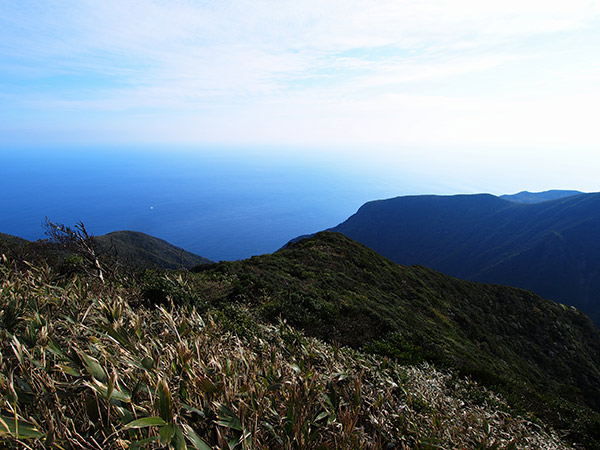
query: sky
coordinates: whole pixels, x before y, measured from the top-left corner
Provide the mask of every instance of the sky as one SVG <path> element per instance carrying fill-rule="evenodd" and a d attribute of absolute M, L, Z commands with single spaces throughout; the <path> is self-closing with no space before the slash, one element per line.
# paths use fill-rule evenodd
<path fill-rule="evenodd" d="M 557 188 L 599 192 L 600 146 L 600 1 L 506 0 L 501 1 L 441 0 L 162 0 L 3 0 L 0 5 L 0 152 L 22 149 L 148 146 L 178 148 L 193 152 L 212 151 L 256 153 L 259 157 L 302 158 L 322 165 L 340 162 L 377 173 L 401 171 L 445 181 L 442 191 L 487 192 L 500 193 Z"/>

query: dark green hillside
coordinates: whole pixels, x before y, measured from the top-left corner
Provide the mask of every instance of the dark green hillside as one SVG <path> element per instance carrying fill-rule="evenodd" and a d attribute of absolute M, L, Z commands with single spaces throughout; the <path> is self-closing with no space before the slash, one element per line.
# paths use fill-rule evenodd
<path fill-rule="evenodd" d="M 140 232 L 128 231 L 118 231 L 103 235 L 93 237 L 98 247 L 97 252 L 104 263 L 111 267 L 120 266 L 132 269 L 154 268 L 171 269 L 189 268 L 201 264 L 211 263 L 210 260 L 184 250 L 158 238 Z M 59 265 L 67 258 L 67 265 L 72 251 L 48 241 L 29 241 L 18 237 L 0 233 L 0 252 L 10 254 L 20 259 L 36 262 L 42 260 L 47 262 L 54 261 L 54 265 Z M 75 261 L 71 258 L 71 264 Z"/>
<path fill-rule="evenodd" d="M 4 254 L 12 256 L 16 261 L 27 261 L 34 264 L 44 262 L 56 266 L 60 265 L 64 258 L 70 255 L 59 247 L 44 240 L 36 241 L 31 241 L 12 235 L 0 233 L 0 254 Z"/>
<path fill-rule="evenodd" d="M 3 233 L 0 233 L 0 245 L 4 244 L 5 245 L 23 245 L 28 242 L 28 241 L 22 238 L 15 236 Z"/>
<path fill-rule="evenodd" d="M 532 204 L 523 204 L 488 195 L 432 196 L 413 196 L 370 202 L 362 206 L 356 214 L 332 229 L 364 244 L 396 262 L 403 264 L 420 264 L 463 279 L 515 286 L 534 291 L 543 297 L 578 307 L 600 324 L 600 194 L 583 194 Z"/>
<path fill-rule="evenodd" d="M 156 267 L 168 269 L 188 268 L 200 264 L 212 263 L 207 259 L 174 246 L 163 240 L 140 232 L 130 231 L 115 231 L 95 238 L 101 248 L 109 254 L 114 254 L 119 262 L 127 266 L 142 267 Z"/>
<path fill-rule="evenodd" d="M 236 302 L 252 306 L 259 315 L 271 320 L 283 317 L 292 325 L 303 329 L 306 333 L 329 341 L 395 357 L 406 363 L 429 361 L 441 367 L 453 368 L 503 392 L 517 406 L 532 411 L 564 429 L 577 428 L 573 436 L 598 436 L 598 413 L 600 409 L 600 333 L 588 317 L 575 309 L 546 300 L 523 290 L 457 280 L 423 267 L 398 266 L 375 252 L 339 234 L 325 232 L 290 245 L 276 253 L 233 263 L 222 263 L 200 273 L 200 279 L 213 286 L 212 304 Z M 222 289 L 213 288 L 218 282 Z"/>

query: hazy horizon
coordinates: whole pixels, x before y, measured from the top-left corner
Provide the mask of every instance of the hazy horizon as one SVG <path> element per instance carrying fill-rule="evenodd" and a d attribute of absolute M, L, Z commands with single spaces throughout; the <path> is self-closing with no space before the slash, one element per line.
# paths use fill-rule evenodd
<path fill-rule="evenodd" d="M 46 216 L 52 220 L 70 225 L 82 220 L 90 232 L 97 235 L 124 229 L 145 232 L 213 260 L 239 259 L 276 250 L 295 237 L 333 226 L 342 221 L 363 203 L 379 196 L 389 196 L 401 190 L 410 193 L 415 184 L 402 176 L 395 180 L 375 180 L 366 174 L 343 167 L 317 166 L 300 161 L 230 157 L 218 152 L 198 154 L 120 149 L 90 151 L 85 153 L 61 151 L 18 153 L 4 159 L 5 176 L 0 179 L 0 188 L 5 195 L 0 207 L 0 231 L 33 240 L 44 237 L 43 221 Z"/>
<path fill-rule="evenodd" d="M 365 168 L 331 164 L 316 165 L 305 159 L 237 157 L 217 151 L 198 153 L 136 149 L 89 149 L 85 152 L 55 150 L 51 153 L 40 150 L 7 155 L 2 162 L 6 172 L 0 180 L 0 188 L 4 194 L 0 209 L 0 231 L 33 240 L 44 237 L 43 221 L 46 216 L 52 220 L 70 225 L 82 220 L 91 233 L 98 235 L 119 230 L 142 231 L 213 260 L 243 259 L 258 254 L 273 252 L 293 238 L 335 226 L 357 211 L 362 204 L 368 201 L 404 195 L 439 194 L 450 195 L 458 193 L 439 182 L 407 171 L 376 175 Z"/>

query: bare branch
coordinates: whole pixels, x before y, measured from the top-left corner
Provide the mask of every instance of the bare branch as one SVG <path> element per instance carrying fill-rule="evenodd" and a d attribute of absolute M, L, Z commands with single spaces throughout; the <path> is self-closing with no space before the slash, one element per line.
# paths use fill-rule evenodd
<path fill-rule="evenodd" d="M 104 268 L 100 262 L 99 255 L 95 241 L 91 235 L 87 231 L 82 221 L 78 222 L 73 229 L 63 224 L 53 222 L 46 217 L 45 227 L 47 236 L 55 243 L 63 246 L 74 251 L 87 261 L 94 269 L 94 275 L 100 279 L 104 284 Z"/>

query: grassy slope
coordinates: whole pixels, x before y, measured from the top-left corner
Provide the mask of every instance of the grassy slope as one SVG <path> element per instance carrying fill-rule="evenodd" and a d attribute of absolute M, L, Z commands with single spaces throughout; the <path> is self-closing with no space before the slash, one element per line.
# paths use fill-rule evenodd
<path fill-rule="evenodd" d="M 247 321 L 251 312 L 238 308 L 212 309 L 212 316 L 190 305 L 160 306 L 145 304 L 143 284 L 126 279 L 113 279 L 106 286 L 84 277 L 57 278 L 44 265 L 18 271 L 11 260 L 0 258 L 0 447 L 98 449 L 136 448 L 259 449 L 367 449 L 388 448 L 411 449 L 455 448 L 560 450 L 570 448 L 555 435 L 514 414 L 501 398 L 465 379 L 440 372 L 430 366 L 402 367 L 397 362 L 326 344 L 307 337 L 287 325 L 266 326 Z M 236 277 L 204 274 L 188 278 L 180 274 L 156 274 L 155 285 L 171 286 L 171 293 L 179 292 L 181 302 L 201 304 L 194 294 L 206 299 L 236 290 Z"/>
<path fill-rule="evenodd" d="M 523 290 L 457 280 L 422 267 L 398 266 L 369 249 L 339 234 L 319 233 L 314 237 L 294 244 L 272 255 L 266 255 L 235 263 L 223 263 L 200 274 L 205 283 L 228 279 L 229 289 L 217 290 L 212 299 L 213 303 L 234 301 L 251 306 L 268 320 L 282 317 L 312 336 L 393 356 L 410 363 L 426 360 L 441 366 L 454 368 L 500 390 L 511 398 L 515 405 L 530 410 L 563 428 L 579 427 L 574 434 L 580 439 L 597 432 L 600 404 L 600 334 L 589 318 L 575 309 L 546 300 Z"/>

